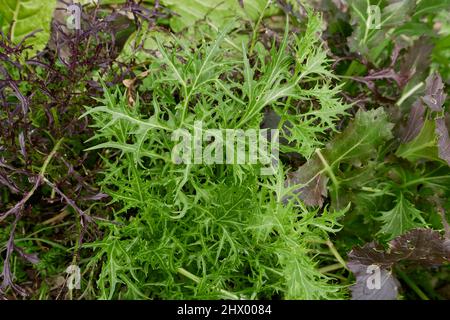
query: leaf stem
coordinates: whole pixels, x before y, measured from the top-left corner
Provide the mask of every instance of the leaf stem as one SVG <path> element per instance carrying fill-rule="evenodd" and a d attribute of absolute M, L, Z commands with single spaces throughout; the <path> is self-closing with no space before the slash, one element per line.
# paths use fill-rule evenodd
<path fill-rule="evenodd" d="M 342 263 L 336 263 L 331 265 L 329 265 L 321 268 L 320 267 L 318 271 L 321 273 L 328 273 L 328 272 L 337 270 L 343 268 Z"/>
<path fill-rule="evenodd" d="M 177 268 L 177 272 L 190 279 L 196 283 L 199 284 L 201 281 L 201 279 L 197 276 L 191 273 L 185 269 L 183 268 Z M 240 297 L 230 292 L 223 289 L 219 289 L 219 292 L 225 296 L 231 299 L 236 300 L 240 300 Z"/>
<path fill-rule="evenodd" d="M 426 294 L 412 281 L 410 277 L 406 275 L 403 271 L 398 268 L 397 267 L 396 272 L 415 293 L 423 300 L 430 300 Z"/>
<path fill-rule="evenodd" d="M 347 265 L 345 261 L 339 253 L 329 238 L 328 240 L 327 238 L 326 243 L 329 248 L 331 252 L 335 257 L 339 263 L 341 265 L 347 270 L 348 270 Z"/>
<path fill-rule="evenodd" d="M 60 146 L 63 140 L 63 138 L 61 138 L 56 144 L 50 154 L 49 154 L 44 162 L 43 166 L 41 168 L 35 183 L 31 190 L 27 193 L 25 197 L 12 208 L 8 211 L 2 214 L 0 212 L 0 222 L 7 218 L 10 215 L 17 211 L 22 209 L 22 208 L 28 200 L 32 197 L 34 193 L 41 184 L 42 180 L 46 179 L 45 178 L 45 175 L 47 168 Z"/>
<path fill-rule="evenodd" d="M 329 175 L 335 186 L 338 187 L 339 183 L 335 175 L 334 174 L 332 169 L 326 160 L 323 156 L 320 150 L 321 149 L 316 149 L 315 151 L 324 166 L 324 168 Z"/>
<path fill-rule="evenodd" d="M 425 83 L 421 82 L 415 86 L 409 90 L 409 91 L 402 95 L 402 96 L 396 103 L 397 106 L 399 106 L 407 99 L 423 86 L 423 84 Z"/>
<path fill-rule="evenodd" d="M 52 159 L 56 153 L 60 146 L 63 141 L 63 138 L 61 138 L 55 145 L 53 149 L 46 159 L 40 171 L 39 176 L 43 179 L 47 169 L 47 168 Z"/>
<path fill-rule="evenodd" d="M 265 12 L 271 2 L 271 0 L 267 0 L 266 4 L 259 17 L 253 29 L 251 44 L 249 51 L 249 56 L 251 56 L 253 52 L 256 42 L 257 37 L 257 33 Z"/>

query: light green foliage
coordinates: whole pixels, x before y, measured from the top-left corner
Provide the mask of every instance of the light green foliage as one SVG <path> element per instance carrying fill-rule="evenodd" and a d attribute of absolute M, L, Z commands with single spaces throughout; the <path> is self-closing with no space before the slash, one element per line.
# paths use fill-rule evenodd
<path fill-rule="evenodd" d="M 377 154 L 377 148 L 383 143 L 391 139 L 392 135 L 393 124 L 389 122 L 387 113 L 381 108 L 364 112 L 359 110 L 353 122 L 340 134 L 328 144 L 325 155 L 332 161 L 333 165 L 338 165 L 341 163 L 360 163 L 366 161 L 371 158 L 375 158 Z"/>
<path fill-rule="evenodd" d="M 447 16 L 450 5 L 450 0 L 429 0 L 425 1 L 415 0 L 401 0 L 397 1 L 377 0 L 352 0 L 348 1 L 351 18 L 351 22 L 354 27 L 354 31 L 350 37 L 348 43 L 351 50 L 361 54 L 376 65 L 384 59 L 389 57 L 385 55 L 394 40 L 398 42 L 400 37 L 408 37 L 412 39 L 425 35 L 435 37 L 435 33 L 431 19 L 424 19 L 424 16 L 432 14 L 443 14 Z M 436 50 L 436 59 L 442 59 L 442 46 L 445 46 L 445 38 L 441 38 L 440 49 Z M 377 14 L 374 10 L 370 10 L 370 6 L 379 8 L 379 21 L 376 16 Z M 377 20 L 380 24 L 374 24 Z"/>
<path fill-rule="evenodd" d="M 398 149 L 396 153 L 397 156 L 407 159 L 412 162 L 426 159 L 433 161 L 443 161 L 438 157 L 437 138 L 435 132 L 435 122 L 430 120 L 426 120 L 424 125 L 417 137 L 416 137 L 411 141 L 401 145 Z"/>
<path fill-rule="evenodd" d="M 377 152 L 381 145 L 392 138 L 392 132 L 393 124 L 389 123 L 386 112 L 381 108 L 368 111 L 358 111 L 354 120 L 350 122 L 346 129 L 342 132 L 337 134 L 332 140 L 328 142 L 325 148 L 317 151 L 311 159 L 292 174 L 290 182 L 298 185 L 292 185 L 298 190 L 304 188 L 300 195 L 301 198 L 309 197 L 307 203 L 314 205 L 320 205 L 322 196 L 327 194 L 326 183 L 319 183 L 316 181 L 325 181 L 322 176 L 327 175 L 333 183 L 331 196 L 335 207 L 343 208 L 347 206 L 349 202 L 349 194 L 346 185 L 358 184 L 362 181 L 366 184 L 370 171 L 354 173 L 364 164 L 366 164 L 377 157 Z"/>
<path fill-rule="evenodd" d="M 389 240 L 394 238 L 405 233 L 405 232 L 417 227 L 422 227 L 427 224 L 422 217 L 421 212 L 414 207 L 414 205 L 405 198 L 401 192 L 398 198 L 397 197 L 396 203 L 394 208 L 388 211 L 383 212 L 379 219 L 383 224 L 378 234 L 386 235 Z"/>
<path fill-rule="evenodd" d="M 32 37 L 27 39 L 26 44 L 33 46 L 29 52 L 32 54 L 43 49 L 46 45 L 48 41 L 50 33 L 50 24 L 56 4 L 56 0 L 41 0 L 37 1 L 33 0 L 2 0 L 0 3 L 0 14 L 3 18 L 3 22 L 1 26 L 2 30 L 5 34 L 11 31 L 11 40 L 16 44 L 23 40 L 25 36 L 34 31 L 41 29 L 41 31 L 37 33 Z"/>
<path fill-rule="evenodd" d="M 172 17 L 170 23 L 172 30 L 176 31 L 180 31 L 184 28 L 192 26 L 199 21 L 207 19 L 209 21 L 216 27 L 223 27 L 228 21 L 236 19 L 238 17 L 252 20 L 256 20 L 264 12 L 269 0 L 253 0 L 243 1 L 244 6 L 242 8 L 237 0 L 186 0 L 182 1 L 174 0 L 162 0 L 161 3 L 170 9 L 177 13 L 177 15 Z"/>
<path fill-rule="evenodd" d="M 352 51 L 361 53 L 369 58 L 370 60 L 375 62 L 380 54 L 390 43 L 390 30 L 395 27 L 403 24 L 414 7 L 414 0 L 409 0 L 401 1 L 387 5 L 385 1 L 355 0 L 350 2 L 350 8 L 352 16 L 352 23 L 356 26 L 350 40 L 349 45 Z M 370 9 L 373 8 L 378 8 L 378 12 Z M 376 16 L 379 11 L 379 18 Z"/>
<path fill-rule="evenodd" d="M 102 298 L 248 298 L 323 299 L 344 297 L 343 289 L 331 278 L 319 272 L 316 266 L 316 256 L 321 253 L 320 244 L 340 228 L 338 221 L 345 211 L 309 210 L 296 201 L 282 201 L 290 191 L 284 185 L 286 167 L 281 163 L 275 176 L 260 176 L 260 165 L 178 165 L 171 162 L 171 151 L 174 146 L 170 133 L 179 128 L 192 129 L 194 121 L 203 121 L 203 129 L 258 129 L 262 121 L 264 108 L 273 107 L 277 110 L 287 110 L 300 101 L 309 101 L 306 116 L 297 108 L 297 123 L 301 123 L 306 132 L 290 132 L 289 140 L 310 147 L 301 151 L 308 156 L 313 148 L 321 144 L 319 133 L 334 129 L 334 123 L 347 107 L 334 97 L 337 90 L 331 85 L 325 54 L 309 37 L 318 30 L 318 17 L 312 16 L 305 38 L 298 38 L 286 32 L 281 44 L 267 53 L 261 49 L 256 60 L 247 58 L 247 46 L 238 51 L 224 45 L 224 39 L 229 33 L 229 26 L 212 41 L 207 41 L 197 50 L 191 50 L 192 45 L 180 40 L 168 47 L 158 43 L 160 58 L 153 58 L 148 68 L 149 72 L 139 91 L 143 99 L 130 106 L 126 94 L 119 89 L 106 89 L 106 94 L 97 107 L 89 109 L 86 114 L 91 116 L 97 130 L 94 149 L 107 148 L 109 155 L 105 160 L 106 170 L 101 184 L 119 210 L 115 214 L 116 225 L 108 224 L 105 239 L 90 245 L 97 253 L 86 267 L 102 266 L 97 284 Z M 111 152 L 118 152 L 115 158 Z"/>
<path fill-rule="evenodd" d="M 277 103 L 274 108 L 280 117 L 279 128 L 289 128 L 284 130 L 285 137 L 289 142 L 289 146 L 283 146 L 281 150 L 297 152 L 308 158 L 321 143 L 318 139 L 319 135 L 330 129 L 334 129 L 334 124 L 340 115 L 344 114 L 348 106 L 341 103 L 337 95 L 339 87 L 332 87 L 333 76 L 327 66 L 329 61 L 318 37 L 321 29 L 321 19 L 316 15 L 309 18 L 304 35 L 295 39 L 295 52 L 294 62 L 289 62 L 290 58 L 279 52 L 277 58 L 275 67 L 279 68 L 281 72 L 269 73 L 272 78 L 279 73 L 286 77 L 275 79 L 266 79 L 267 84 L 276 81 L 287 83 L 282 87 L 273 89 L 268 93 L 284 94 L 289 96 L 287 103 Z M 258 111 L 262 108 L 258 104 L 265 103 L 263 99 L 255 99 L 264 93 L 257 92 L 253 97 Z M 292 63 L 296 64 L 293 76 L 288 73 Z M 309 86 L 298 86 L 302 82 L 309 82 Z M 256 90 L 260 89 L 256 85 Z M 267 90 L 264 85 L 263 90 Z"/>

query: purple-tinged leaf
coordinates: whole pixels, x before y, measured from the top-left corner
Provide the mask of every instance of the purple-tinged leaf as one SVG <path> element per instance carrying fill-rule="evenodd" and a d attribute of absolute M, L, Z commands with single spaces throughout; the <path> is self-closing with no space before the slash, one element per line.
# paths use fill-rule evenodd
<path fill-rule="evenodd" d="M 407 260 L 421 265 L 436 266 L 441 265 L 446 262 L 450 262 L 450 239 L 443 238 L 437 231 L 429 229 L 415 229 L 390 241 L 390 255 L 397 257 L 398 260 Z"/>
<path fill-rule="evenodd" d="M 105 199 L 109 197 L 109 195 L 104 193 L 97 193 L 97 194 L 90 196 L 84 197 L 80 200 L 89 201 L 97 201 Z"/>
<path fill-rule="evenodd" d="M 392 264 L 397 260 L 385 253 L 383 247 L 373 242 L 371 242 L 360 248 L 354 248 L 348 255 L 349 261 L 347 265 L 355 276 L 356 282 L 350 289 L 352 293 L 352 300 L 396 300 L 400 285 L 393 275 L 390 269 Z"/>
<path fill-rule="evenodd" d="M 347 263 L 349 269 L 353 272 L 353 270 L 358 271 L 361 265 L 368 266 L 374 264 L 386 269 L 391 267 L 395 263 L 398 261 L 398 257 L 390 255 L 389 252 L 386 252 L 383 246 L 374 242 L 366 243 L 363 247 L 357 247 L 352 249 L 352 250 L 348 255 L 349 262 Z"/>
<path fill-rule="evenodd" d="M 360 265 L 360 268 L 357 273 L 354 272 L 357 282 L 352 286 L 350 288 L 352 295 L 352 300 L 396 300 L 399 292 L 400 284 L 390 270 L 382 269 L 374 265 L 370 267 Z"/>
<path fill-rule="evenodd" d="M 411 48 L 409 48 L 405 55 L 402 63 L 400 67 L 400 76 L 408 81 L 414 76 L 416 75 L 418 76 L 425 72 L 430 64 L 431 57 L 431 53 L 433 49 L 433 45 L 430 43 L 429 39 L 425 37 L 421 37 L 421 38 L 417 40 Z"/>
<path fill-rule="evenodd" d="M 366 83 L 370 83 L 374 81 L 375 80 L 387 79 L 394 80 L 397 84 L 399 87 L 403 87 L 405 83 L 405 79 L 403 78 L 398 74 L 391 68 L 386 68 L 388 69 L 384 69 L 377 71 L 369 73 L 369 75 L 362 77 L 353 77 L 355 80 Z"/>
<path fill-rule="evenodd" d="M 0 171 L 0 185 L 4 185 L 4 186 L 8 187 L 11 192 L 16 194 L 20 193 L 20 191 L 14 181 L 9 178 L 8 175 L 4 174 Z"/>
<path fill-rule="evenodd" d="M 389 248 L 385 249 L 380 245 L 373 242 L 365 244 L 363 247 L 355 248 L 348 254 L 348 267 L 356 277 L 356 283 L 351 287 L 352 295 L 352 299 L 365 299 L 369 300 L 390 299 L 395 299 L 397 295 L 399 286 L 398 282 L 392 274 L 393 267 L 402 262 L 419 265 L 428 266 L 438 266 L 450 261 L 450 240 L 441 236 L 438 231 L 420 228 L 412 230 L 405 234 L 397 237 L 389 242 Z"/>
<path fill-rule="evenodd" d="M 23 251 L 23 249 L 15 245 L 14 246 L 14 250 L 20 257 L 29 262 L 33 264 L 38 264 L 40 260 L 37 253 L 34 253 L 30 254 Z"/>
<path fill-rule="evenodd" d="M 434 73 L 428 77 L 426 81 L 426 95 L 422 98 L 425 104 L 433 111 L 441 112 L 443 109 L 442 107 L 445 101 L 446 97 L 443 90 L 444 89 L 444 85 L 441 78 L 439 74 Z"/>
<path fill-rule="evenodd" d="M 444 118 L 439 118 L 435 120 L 436 126 L 435 131 L 438 138 L 438 153 L 440 158 L 447 162 L 447 163 L 450 167 L 450 141 L 449 132 Z"/>
<path fill-rule="evenodd" d="M 413 105 L 411 109 L 406 127 L 404 132 L 401 138 L 402 143 L 406 143 L 414 139 L 420 132 L 423 126 L 424 122 L 424 117 L 426 108 L 420 100 L 417 100 Z"/>
<path fill-rule="evenodd" d="M 2 277 L 2 282 L 0 286 L 0 292 L 4 292 L 7 288 L 11 288 L 13 290 L 17 293 L 23 296 L 26 296 L 26 293 L 24 289 L 14 283 L 13 275 L 11 269 L 11 257 L 15 247 L 14 242 L 14 237 L 18 221 L 20 220 L 21 216 L 20 212 L 15 212 L 15 219 L 12 226 L 10 233 L 9 238 L 6 244 L 6 256 L 4 260 L 2 272 L 0 276 Z"/>
<path fill-rule="evenodd" d="M 298 185 L 299 187 L 292 192 L 299 197 L 307 206 L 317 206 L 322 207 L 327 194 L 327 184 L 328 178 L 323 174 L 317 174 L 322 168 L 320 161 L 317 157 L 314 157 L 293 173 L 288 174 L 288 178 L 286 179 L 285 186 L 288 187 Z"/>

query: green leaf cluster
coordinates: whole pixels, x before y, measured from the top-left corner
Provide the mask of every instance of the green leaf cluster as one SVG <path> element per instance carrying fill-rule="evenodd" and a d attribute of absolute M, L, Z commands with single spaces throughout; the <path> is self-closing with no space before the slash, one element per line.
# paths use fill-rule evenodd
<path fill-rule="evenodd" d="M 302 130 L 286 132 L 286 138 L 304 148 L 299 151 L 307 157 L 322 143 L 321 133 L 335 129 L 335 123 L 348 107 L 336 97 L 326 55 L 312 35 L 319 31 L 320 19 L 311 15 L 304 37 L 288 33 L 288 24 L 281 44 L 273 43 L 270 51 L 258 46 L 255 57 L 249 57 L 245 43 L 239 51 L 224 44 L 224 38 L 232 33 L 230 24 L 212 40 L 206 39 L 195 51 L 192 44 L 181 40 L 158 46 L 159 58 L 154 58 L 148 66 L 148 75 L 139 87 L 139 97 L 131 105 L 126 92 L 105 88 L 106 94 L 97 107 L 89 108 L 85 114 L 92 117 L 96 133 L 92 149 L 104 149 L 105 173 L 100 185 L 112 199 L 110 205 L 115 206 L 114 224 L 106 224 L 106 238 L 87 246 L 95 250 L 96 254 L 86 267 L 102 266 L 97 283 L 101 298 L 196 298 L 248 298 L 323 299 L 344 297 L 345 291 L 333 278 L 322 273 L 317 268 L 316 255 L 321 254 L 329 233 L 339 231 L 339 221 L 346 210 L 309 210 L 295 201 L 283 201 L 291 191 L 284 183 L 285 173 L 289 166 L 281 163 L 273 176 L 260 176 L 260 165 L 193 164 L 177 165 L 170 160 L 174 144 L 170 134 L 178 128 L 192 129 L 195 121 L 202 121 L 204 129 L 259 129 L 266 109 L 271 108 L 282 115 L 291 114 L 289 121 L 301 124 Z M 293 107 L 304 102 L 305 108 Z"/>

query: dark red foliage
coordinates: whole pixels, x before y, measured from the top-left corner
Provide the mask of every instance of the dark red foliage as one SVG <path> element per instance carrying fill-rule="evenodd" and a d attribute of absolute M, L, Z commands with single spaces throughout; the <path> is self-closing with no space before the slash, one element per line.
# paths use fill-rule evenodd
<path fill-rule="evenodd" d="M 69 31 L 57 18 L 57 12 L 53 21 L 51 39 L 46 49 L 31 58 L 27 58 L 24 42 L 13 44 L 6 34 L 0 35 L 0 121 L 0 191 L 8 193 L 8 202 L 3 204 L 0 196 L 0 223 L 2 227 L 11 226 L 1 278 L 0 295 L 11 287 L 16 294 L 25 295 L 26 291 L 13 283 L 10 267 L 10 257 L 14 253 L 31 263 L 38 263 L 37 253 L 27 254 L 13 243 L 19 222 L 24 224 L 24 231 L 69 207 L 77 214 L 83 231 L 77 236 L 80 243 L 91 226 L 95 228 L 94 219 L 85 211 L 90 201 L 98 201 L 106 197 L 95 186 L 95 174 L 100 170 L 97 152 L 87 153 L 85 143 L 91 132 L 87 118 L 78 119 L 86 106 L 92 105 L 101 93 L 101 84 L 92 80 L 95 72 L 110 85 L 118 83 L 133 73 L 132 63 L 126 65 L 118 62 L 117 58 L 127 39 L 136 29 L 141 28 L 145 19 L 150 27 L 159 14 L 158 2 L 153 11 L 145 8 L 130 0 L 125 4 L 114 9 L 98 7 L 91 10 L 83 10 L 81 30 Z M 36 215 L 33 208 L 45 208 L 45 214 Z M 44 172 L 38 172 L 44 165 L 47 159 L 49 163 Z"/>

